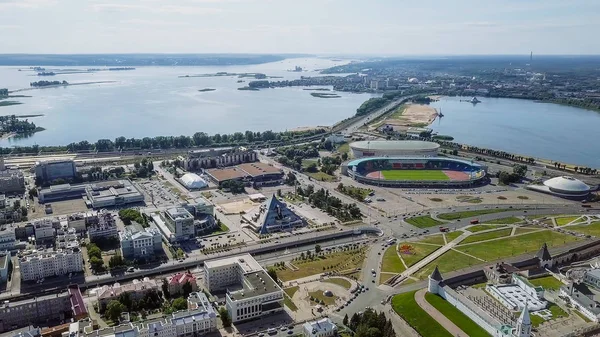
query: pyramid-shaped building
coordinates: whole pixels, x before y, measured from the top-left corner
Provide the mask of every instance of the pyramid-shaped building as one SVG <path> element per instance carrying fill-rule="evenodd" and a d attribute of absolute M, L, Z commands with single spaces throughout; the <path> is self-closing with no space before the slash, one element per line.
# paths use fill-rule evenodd
<path fill-rule="evenodd" d="M 273 195 L 260 205 L 249 211 L 241 217 L 247 223 L 248 223 L 253 230 L 260 234 L 267 234 L 280 231 L 289 231 L 295 228 L 305 226 L 306 222 L 299 216 L 287 207 L 285 203 L 281 201 L 274 195 Z"/>

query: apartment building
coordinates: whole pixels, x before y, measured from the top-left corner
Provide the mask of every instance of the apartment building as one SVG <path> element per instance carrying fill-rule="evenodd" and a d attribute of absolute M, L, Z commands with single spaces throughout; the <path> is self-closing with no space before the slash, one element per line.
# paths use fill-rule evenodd
<path fill-rule="evenodd" d="M 77 285 L 69 285 L 64 292 L 25 299 L 16 302 L 6 301 L 0 304 L 0 333 L 32 325 L 58 323 L 67 319 L 82 319 L 87 317 L 87 311 L 85 307 L 81 293 Z"/>
<path fill-rule="evenodd" d="M 242 255 L 207 261 L 204 264 L 204 279 L 209 292 L 226 290 L 226 306 L 233 323 L 260 318 L 283 310 L 283 291 L 279 286 L 265 271 L 251 255 Z"/>
<path fill-rule="evenodd" d="M 134 282 L 123 285 L 116 283 L 111 286 L 106 285 L 98 289 L 97 293 L 98 305 L 101 312 L 104 311 L 110 301 L 118 298 L 121 294 L 126 293 L 130 294 L 131 299 L 137 301 L 143 298 L 148 293 L 152 291 L 159 291 L 159 285 L 153 280 L 152 280 L 147 277 L 141 280 L 132 280 Z"/>
<path fill-rule="evenodd" d="M 102 212 L 98 214 L 98 219 L 97 223 L 90 223 L 87 228 L 89 237 L 92 242 L 99 240 L 105 240 L 113 238 L 118 238 L 118 230 L 115 219 L 112 213 L 108 212 Z"/>
<path fill-rule="evenodd" d="M 51 276 L 56 276 L 83 271 L 83 259 L 81 251 L 78 246 L 74 248 L 60 249 L 55 251 L 51 250 L 43 251 L 36 251 L 19 259 L 21 278 L 22 281 L 36 280 Z"/>
<path fill-rule="evenodd" d="M 16 237 L 15 231 L 15 227 L 11 225 L 0 225 L 0 251 L 2 251 L 6 250 L 11 251 L 15 249 Z"/>
<path fill-rule="evenodd" d="M 25 186 L 24 177 L 21 171 L 9 169 L 11 170 L 2 169 L 0 172 L 0 193 L 23 193 L 25 190 Z"/>
<path fill-rule="evenodd" d="M 8 276 L 8 271 L 10 267 L 11 261 L 11 256 L 10 252 L 6 251 L 0 251 L 0 284 L 7 282 Z"/>

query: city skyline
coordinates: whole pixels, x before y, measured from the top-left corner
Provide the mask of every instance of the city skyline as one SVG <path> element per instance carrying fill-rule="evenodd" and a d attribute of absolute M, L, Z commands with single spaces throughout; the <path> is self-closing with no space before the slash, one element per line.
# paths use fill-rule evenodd
<path fill-rule="evenodd" d="M 497 1 L 484 3 L 468 0 L 457 3 L 448 3 L 441 1 L 423 1 L 418 4 L 386 0 L 367 2 L 333 0 L 323 1 L 306 0 L 300 4 L 286 0 L 181 0 L 174 4 L 151 0 L 99 0 L 95 1 L 53 0 L 0 0 L 0 28 L 4 33 L 0 53 L 290 53 L 335 54 L 430 55 L 529 54 L 532 49 L 535 54 L 600 54 L 600 46 L 591 42 L 600 24 L 593 16 L 600 8 L 600 2 L 581 0 L 567 3 L 559 1 Z"/>

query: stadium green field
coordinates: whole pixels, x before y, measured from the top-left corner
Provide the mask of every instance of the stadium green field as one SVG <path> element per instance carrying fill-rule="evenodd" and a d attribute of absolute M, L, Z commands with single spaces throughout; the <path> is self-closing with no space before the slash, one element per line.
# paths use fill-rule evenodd
<path fill-rule="evenodd" d="M 383 176 L 387 180 L 407 180 L 428 181 L 426 180 L 436 181 L 451 180 L 443 171 L 439 170 L 385 170 L 381 172 Z"/>

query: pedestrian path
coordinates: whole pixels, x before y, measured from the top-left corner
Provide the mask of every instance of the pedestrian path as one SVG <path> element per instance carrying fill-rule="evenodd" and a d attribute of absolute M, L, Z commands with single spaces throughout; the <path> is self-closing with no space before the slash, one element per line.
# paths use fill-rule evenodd
<path fill-rule="evenodd" d="M 445 328 L 448 332 L 454 336 L 458 337 L 460 336 L 465 337 L 469 336 L 469 335 L 456 326 L 456 325 L 429 303 L 425 298 L 425 294 L 427 293 L 427 289 L 421 289 L 415 293 L 415 299 L 418 305 L 424 310 L 436 321 Z"/>

